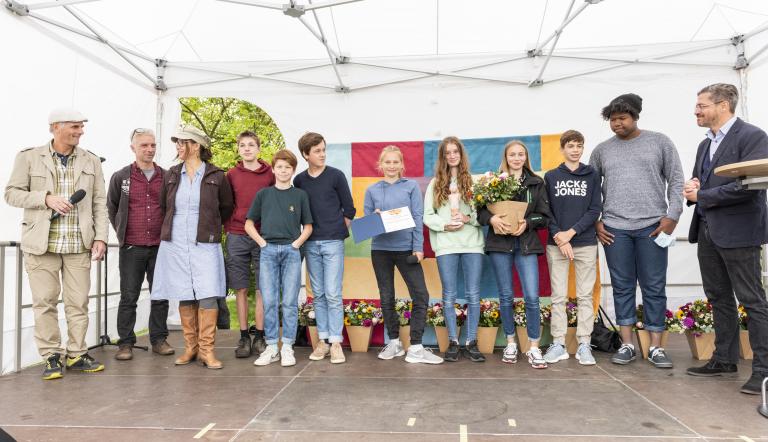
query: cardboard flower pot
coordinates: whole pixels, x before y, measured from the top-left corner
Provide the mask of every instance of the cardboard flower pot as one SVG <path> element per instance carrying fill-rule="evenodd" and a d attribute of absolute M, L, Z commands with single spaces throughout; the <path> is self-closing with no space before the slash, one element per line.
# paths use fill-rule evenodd
<path fill-rule="evenodd" d="M 571 355 L 575 355 L 578 349 L 578 339 L 576 335 L 577 327 L 567 327 L 565 339 L 565 343 L 566 351 Z"/>
<path fill-rule="evenodd" d="M 502 201 L 490 204 L 487 207 L 490 212 L 495 215 L 505 215 L 504 220 L 514 226 L 517 226 L 518 221 L 524 219 L 528 203 L 524 202 L 510 201 Z M 502 234 L 504 233 L 498 232 L 494 229 L 495 234 Z"/>
<path fill-rule="evenodd" d="M 740 356 L 742 359 L 749 360 L 753 359 L 753 354 L 750 343 L 748 330 L 740 330 Z"/>
<path fill-rule="evenodd" d="M 401 325 L 399 328 L 399 339 L 402 344 L 405 351 L 407 351 L 410 346 L 410 325 L 404 325 L 406 326 Z"/>
<path fill-rule="evenodd" d="M 516 326 L 516 334 L 518 341 L 518 346 L 520 354 L 524 354 L 530 350 L 530 344 L 528 335 L 527 331 L 527 327 L 523 326 Z M 540 326 L 540 337 L 543 333 L 543 326 Z"/>
<path fill-rule="evenodd" d="M 477 332 L 477 338 L 478 348 L 482 354 L 492 354 L 494 350 L 495 343 L 498 332 L 499 327 L 487 327 L 479 326 Z"/>
<path fill-rule="evenodd" d="M 345 325 L 350 344 L 351 350 L 353 352 L 367 352 L 372 334 L 373 327 L 355 326 Z"/>
<path fill-rule="evenodd" d="M 435 326 L 434 329 L 440 352 L 443 353 L 447 350 L 449 343 L 449 339 L 448 334 L 447 327 L 443 326 Z"/>
<path fill-rule="evenodd" d="M 319 339 L 318 331 L 316 326 L 307 326 L 309 336 L 311 344 L 313 349 L 316 347 L 320 340 Z"/>
<path fill-rule="evenodd" d="M 649 330 L 640 329 L 635 331 L 636 338 L 638 345 L 638 353 L 644 358 L 648 358 L 648 354 L 650 347 L 651 339 Z M 661 336 L 661 342 L 660 344 L 662 348 L 666 348 L 669 332 L 665 330 Z"/>
<path fill-rule="evenodd" d="M 711 359 L 714 350 L 715 332 L 707 333 L 702 333 L 697 336 L 692 332 L 686 331 L 685 333 L 693 358 L 699 360 L 707 360 Z"/>

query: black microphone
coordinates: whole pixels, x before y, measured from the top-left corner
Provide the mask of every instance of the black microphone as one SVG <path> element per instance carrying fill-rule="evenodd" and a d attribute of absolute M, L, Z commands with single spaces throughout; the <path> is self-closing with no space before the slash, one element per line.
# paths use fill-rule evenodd
<path fill-rule="evenodd" d="M 72 194 L 69 199 L 69 202 L 74 205 L 81 201 L 86 195 L 86 191 L 82 189 L 79 189 Z M 54 212 L 52 216 L 51 215 L 50 222 L 60 217 L 62 215 L 58 212 Z"/>
<path fill-rule="evenodd" d="M 410 255 L 406 257 L 406 263 L 411 264 L 418 264 L 419 262 L 418 257 L 415 255 Z"/>

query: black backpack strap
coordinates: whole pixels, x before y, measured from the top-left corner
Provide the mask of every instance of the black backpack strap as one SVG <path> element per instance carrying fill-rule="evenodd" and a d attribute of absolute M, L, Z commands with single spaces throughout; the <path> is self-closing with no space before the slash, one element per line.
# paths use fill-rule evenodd
<path fill-rule="evenodd" d="M 603 308 L 602 305 L 599 305 L 599 310 L 598 314 L 599 316 L 599 320 L 604 323 L 604 320 L 608 322 L 608 323 L 611 327 L 612 330 L 616 330 L 617 328 L 616 326 L 611 320 Z"/>

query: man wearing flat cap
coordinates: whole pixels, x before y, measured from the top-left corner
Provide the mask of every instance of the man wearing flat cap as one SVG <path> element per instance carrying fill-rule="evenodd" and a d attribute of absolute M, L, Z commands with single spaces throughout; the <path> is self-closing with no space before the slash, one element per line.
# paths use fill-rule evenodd
<path fill-rule="evenodd" d="M 18 153 L 5 193 L 5 200 L 10 206 L 24 208 L 21 244 L 33 299 L 33 309 L 35 317 L 35 338 L 39 353 L 45 362 L 43 380 L 62 378 L 64 373 L 63 364 L 70 370 L 91 373 L 103 370 L 104 366 L 92 358 L 87 352 L 85 337 L 88 327 L 88 296 L 90 289 L 90 269 L 92 260 L 101 260 L 105 254 L 108 231 L 105 184 L 99 157 L 78 146 L 87 119 L 78 111 L 71 109 L 57 109 L 50 113 L 48 123 L 53 139 L 41 147 L 27 148 Z M 57 304 L 61 293 L 63 300 L 68 332 L 66 350 L 62 345 L 59 327 Z M 71 195 L 84 190 L 84 195 L 79 200 Z"/>
<path fill-rule="evenodd" d="M 636 359 L 638 353 L 632 343 L 632 328 L 637 323 L 636 308 L 636 286 L 641 286 L 643 310 L 643 326 L 650 334 L 651 342 L 646 354 L 641 355 L 657 368 L 672 368 L 672 362 L 665 352 L 660 338 L 665 329 L 667 296 L 665 289 L 669 247 L 674 239 L 672 235 L 683 209 L 682 194 L 684 179 L 679 155 L 671 139 L 662 133 L 639 129 L 637 123 L 642 107 L 642 97 L 629 93 L 614 98 L 602 111 L 602 116 L 609 124 L 615 135 L 597 146 L 591 154 L 590 163 L 602 178 L 603 212 L 596 226 L 598 237 L 603 246 L 610 275 L 617 323 L 620 327 L 623 344 L 610 360 L 614 363 L 624 365 Z"/>

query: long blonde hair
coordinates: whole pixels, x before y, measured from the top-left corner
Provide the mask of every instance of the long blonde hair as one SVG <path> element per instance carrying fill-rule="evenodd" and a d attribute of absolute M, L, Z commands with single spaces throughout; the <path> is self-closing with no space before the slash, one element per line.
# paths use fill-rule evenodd
<path fill-rule="evenodd" d="M 471 193 L 472 185 L 472 180 L 469 168 L 469 163 L 465 148 L 461 140 L 454 136 L 448 136 L 441 141 L 438 150 L 437 160 L 435 168 L 435 182 L 433 188 L 433 205 L 435 209 L 439 208 L 447 201 L 449 194 L 449 189 L 451 177 L 450 166 L 445 158 L 448 145 L 452 144 L 458 147 L 460 157 L 460 161 L 458 166 L 457 181 L 458 188 L 463 200 L 468 204 L 470 203 L 469 197 Z"/>
<path fill-rule="evenodd" d="M 509 148 L 515 145 L 521 146 L 524 150 L 526 155 L 526 159 L 523 168 L 528 172 L 532 174 L 532 169 L 530 163 L 530 156 L 529 151 L 527 147 L 522 141 L 518 140 L 510 140 L 505 146 L 502 155 L 501 163 L 498 170 L 511 174 L 507 161 L 507 152 Z"/>
<path fill-rule="evenodd" d="M 402 177 L 405 171 L 404 157 L 401 151 L 397 146 L 393 145 L 389 145 L 384 147 L 381 152 L 377 164 L 377 170 L 383 174 L 382 163 L 385 155 L 389 153 L 396 153 L 399 157 L 402 165 L 402 169 L 399 174 L 399 177 Z"/>

